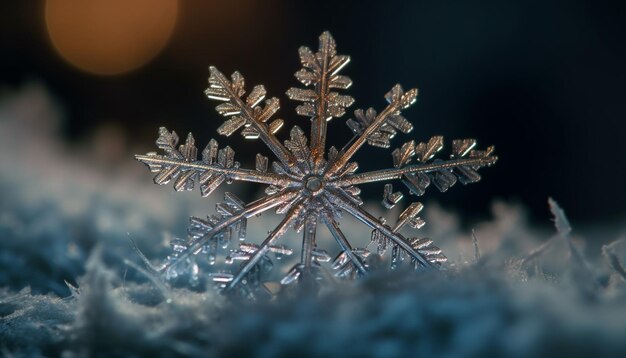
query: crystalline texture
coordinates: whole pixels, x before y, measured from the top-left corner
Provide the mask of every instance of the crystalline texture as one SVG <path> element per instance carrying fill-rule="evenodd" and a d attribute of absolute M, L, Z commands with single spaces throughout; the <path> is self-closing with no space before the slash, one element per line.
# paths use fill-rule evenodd
<path fill-rule="evenodd" d="M 496 163 L 493 147 L 475 151 L 476 141 L 472 139 L 454 140 L 449 158 L 436 158 L 444 145 L 443 137 L 435 136 L 424 142 L 409 141 L 391 150 L 392 168 L 360 173 L 352 158 L 365 144 L 389 149 L 398 133 L 410 133 L 414 127 L 401 113 L 417 100 L 417 89 L 405 90 L 397 84 L 384 96 L 389 105 L 379 111 L 357 109 L 346 123 L 355 137 L 340 151 L 333 147 L 325 148 L 328 121 L 343 116 L 355 99 L 341 92 L 353 85 L 351 79 L 338 73 L 351 61 L 348 56 L 337 54 L 337 45 L 329 32 L 320 35 L 317 53 L 305 46 L 298 49 L 302 67 L 294 76 L 304 87 L 293 87 L 285 93 L 290 99 L 301 103 L 296 109 L 297 114 L 307 117 L 312 122 L 309 137 L 299 126 L 293 126 L 286 141 L 282 144 L 274 134 L 284 125 L 284 120 L 272 118 L 279 108 L 278 98 L 266 98 L 266 89 L 260 84 L 247 92 L 243 75 L 235 71 L 229 78 L 214 67 L 210 67 L 209 86 L 205 92 L 208 98 L 220 102 L 215 110 L 226 119 L 217 130 L 220 135 L 229 136 L 238 131 L 247 139 L 260 139 L 274 156 L 271 166 L 267 157 L 257 153 L 254 169 L 243 169 L 235 159 L 235 152 L 228 146 L 220 149 L 217 141 L 211 139 L 199 158 L 194 137 L 190 134 L 183 145 L 178 146 L 179 135 L 161 127 L 156 144 L 163 154 L 151 153 L 135 156 L 155 173 L 154 183 L 162 185 L 172 182 L 176 190 L 191 190 L 197 186 L 203 196 L 208 196 L 222 184 L 241 181 L 267 185 L 264 197 L 247 204 L 228 192 L 223 202 L 216 205 L 216 213 L 205 218 L 191 218 L 187 238 L 171 241 L 172 252 L 157 270 L 172 280 L 185 275 L 194 286 L 200 281 L 200 267 L 196 261 L 201 255 L 212 265 L 217 263 L 218 254 L 225 250 L 223 263 L 235 265 L 232 272 L 215 271 L 204 276 L 226 292 L 234 292 L 250 299 L 264 293 L 264 276 L 273 266 L 272 260 L 293 254 L 294 250 L 276 242 L 290 229 L 303 232 L 300 261 L 290 269 L 281 281 L 282 286 L 323 280 L 322 264 L 329 261 L 338 278 L 353 279 L 368 273 L 372 256 L 389 254 L 392 269 L 408 265 L 419 270 L 438 268 L 447 259 L 431 239 L 417 237 L 407 238 L 399 231 L 406 226 L 419 230 L 425 223 L 418 215 L 424 206 L 418 202 L 410 203 L 393 223 L 374 217 L 361 206 L 359 184 L 400 180 L 412 195 L 422 196 L 431 184 L 443 193 L 459 182 L 466 184 L 480 180 L 478 169 Z M 273 208 L 283 219 L 259 245 L 246 241 L 247 220 Z M 354 248 L 339 227 L 340 218 L 347 213 L 372 229 L 371 242 L 377 253 L 365 248 Z M 341 251 L 333 260 L 326 250 L 317 247 L 316 232 L 321 225 L 327 227 Z M 389 210 L 399 203 L 404 195 L 387 182 L 384 186 L 382 205 Z"/>

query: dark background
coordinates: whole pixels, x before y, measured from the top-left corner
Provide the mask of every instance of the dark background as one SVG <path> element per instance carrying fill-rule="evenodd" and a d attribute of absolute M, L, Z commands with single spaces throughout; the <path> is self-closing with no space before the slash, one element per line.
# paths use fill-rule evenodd
<path fill-rule="evenodd" d="M 489 204 L 496 198 L 518 201 L 529 207 L 533 217 L 548 217 L 546 198 L 553 195 L 576 221 L 590 223 L 620 220 L 626 213 L 624 142 L 626 103 L 626 1 L 388 1 L 375 2 L 357 1 L 235 1 L 181 1 L 177 27 L 165 51 L 145 66 L 129 74 L 105 77 L 90 75 L 67 64 L 51 47 L 43 20 L 43 1 L 3 1 L 0 10 L 0 86 L 12 89 L 33 78 L 46 84 L 67 114 L 62 136 L 73 144 L 86 142 L 97 128 L 112 123 L 125 132 L 129 152 L 151 150 L 159 126 L 165 125 L 183 135 L 192 130 L 202 147 L 211 136 L 234 147 L 244 165 L 250 165 L 256 151 L 267 153 L 260 142 L 244 142 L 238 134 L 227 139 L 214 132 L 222 121 L 203 94 L 210 63 L 227 73 L 240 69 L 249 85 L 264 83 L 270 95 L 281 97 L 281 118 L 307 129 L 306 120 L 292 113 L 293 106 L 283 95 L 285 90 L 298 84 L 292 75 L 299 67 L 297 49 L 301 44 L 317 49 L 317 38 L 323 30 L 330 30 L 338 43 L 338 52 L 352 56 L 352 62 L 342 71 L 355 82 L 349 93 L 357 99 L 352 109 L 372 106 L 381 111 L 385 104 L 382 96 L 396 83 L 421 89 L 417 105 L 404 113 L 417 129 L 409 136 L 426 141 L 431 135 L 442 134 L 448 139 L 469 137 L 478 139 L 481 148 L 494 143 L 500 160 L 495 167 L 483 170 L 483 181 L 468 188 L 455 187 L 446 196 L 431 191 L 430 198 L 471 215 L 488 212 Z M 389 151 L 368 147 L 360 155 L 363 170 L 392 165 Z M 350 136 L 344 122 L 348 115 L 330 123 L 329 142 L 341 146 Z M 392 143 L 398 146 L 410 137 L 404 135 Z M 378 199 L 382 191 L 365 189 Z M 284 129 L 279 134 L 282 139 L 289 132 Z"/>

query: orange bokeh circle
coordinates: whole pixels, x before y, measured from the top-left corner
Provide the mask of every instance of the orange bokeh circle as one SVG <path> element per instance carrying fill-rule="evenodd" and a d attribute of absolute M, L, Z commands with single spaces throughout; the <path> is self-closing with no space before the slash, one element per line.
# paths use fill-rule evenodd
<path fill-rule="evenodd" d="M 127 72 L 137 69 L 155 57 L 166 45 L 175 27 L 178 10 L 178 0 L 46 0 L 45 15 L 46 27 L 53 46 L 65 60 L 83 71 L 100 75 L 113 75 Z"/>

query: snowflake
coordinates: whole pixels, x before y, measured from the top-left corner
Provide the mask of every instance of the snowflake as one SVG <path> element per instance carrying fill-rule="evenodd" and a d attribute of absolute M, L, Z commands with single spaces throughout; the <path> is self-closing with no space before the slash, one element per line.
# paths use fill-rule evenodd
<path fill-rule="evenodd" d="M 233 272 L 215 270 L 207 275 L 224 290 L 234 290 L 248 296 L 254 296 L 263 283 L 263 276 L 273 264 L 268 254 L 273 253 L 277 259 L 294 251 L 276 242 L 291 228 L 303 233 L 301 259 L 281 281 L 282 286 L 305 281 L 314 282 L 321 277 L 320 263 L 331 261 L 330 255 L 316 246 L 317 225 L 325 225 L 342 250 L 332 264 L 336 277 L 354 278 L 367 274 L 373 258 L 390 252 L 391 268 L 409 265 L 417 270 L 437 268 L 447 259 L 430 239 L 422 238 L 407 238 L 398 232 L 406 225 L 419 229 L 425 222 L 418 216 L 424 205 L 418 202 L 411 203 L 399 216 L 393 226 L 363 209 L 358 184 L 399 180 L 415 195 L 421 196 L 431 183 L 443 193 L 458 181 L 464 184 L 480 181 L 478 169 L 496 162 L 492 147 L 482 151 L 473 149 L 476 143 L 473 139 L 453 140 L 450 159 L 434 159 L 443 146 L 443 137 L 436 136 L 423 143 L 407 142 L 392 151 L 393 168 L 357 173 L 358 164 L 350 159 L 365 144 L 388 149 L 397 132 L 410 133 L 414 127 L 400 113 L 416 101 L 417 89 L 405 91 L 397 84 L 385 95 L 388 106 L 378 113 L 372 108 L 354 111 L 354 118 L 346 122 L 355 137 L 342 149 L 326 148 L 327 125 L 331 119 L 341 117 L 354 99 L 335 90 L 347 90 L 353 82 L 338 72 L 351 60 L 348 56 L 337 54 L 335 41 L 327 31 L 319 37 L 319 50 L 315 53 L 305 46 L 298 49 L 302 67 L 294 76 L 307 88 L 291 88 L 286 93 L 291 100 L 302 102 L 296 109 L 296 113 L 311 120 L 310 146 L 304 132 L 297 126 L 292 127 L 289 139 L 282 144 L 274 135 L 284 124 L 282 119 L 270 119 L 279 109 L 278 98 L 265 99 L 266 91 L 262 85 L 257 85 L 247 94 L 242 74 L 234 72 L 229 79 L 214 67 L 210 67 L 209 87 L 205 92 L 208 98 L 221 102 L 215 109 L 227 119 L 217 130 L 220 135 L 229 136 L 240 130 L 246 139 L 260 139 L 277 157 L 268 171 L 268 157 L 256 154 L 256 169 L 243 169 L 234 159 L 234 151 L 228 146 L 220 149 L 216 140 L 211 139 L 199 158 L 193 135 L 189 134 L 185 143 L 177 147 L 179 139 L 175 132 L 160 128 L 156 144 L 165 154 L 150 153 L 135 157 L 157 173 L 154 182 L 160 185 L 173 181 L 175 191 L 191 190 L 198 184 L 202 196 L 208 196 L 224 182 L 242 181 L 268 185 L 262 198 L 246 204 L 231 193 L 226 193 L 224 202 L 217 204 L 217 214 L 204 218 L 191 217 L 188 238 L 172 240 L 172 253 L 156 270 L 170 279 L 187 275 L 192 283 L 200 282 L 198 257 L 205 257 L 208 264 L 213 265 L 219 252 L 226 250 L 225 263 L 241 263 Z M 245 241 L 247 219 L 271 209 L 285 216 L 260 245 Z M 377 249 L 375 254 L 366 248 L 353 248 L 338 224 L 344 212 L 373 229 L 370 243 Z M 394 192 L 392 184 L 384 185 L 382 204 L 389 210 L 402 198 L 402 192 Z M 229 249 L 232 240 L 238 242 L 237 249 Z"/>

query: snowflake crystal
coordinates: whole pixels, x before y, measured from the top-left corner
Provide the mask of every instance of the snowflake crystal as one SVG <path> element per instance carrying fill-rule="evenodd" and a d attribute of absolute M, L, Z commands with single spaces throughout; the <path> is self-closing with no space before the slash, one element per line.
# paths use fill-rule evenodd
<path fill-rule="evenodd" d="M 157 174 L 153 181 L 161 186 L 172 181 L 175 191 L 191 190 L 198 185 L 202 196 L 208 196 L 224 182 L 243 181 L 267 185 L 266 196 L 247 204 L 232 194 L 226 193 L 224 202 L 217 204 L 217 214 L 202 218 L 191 217 L 187 239 L 176 239 L 171 242 L 172 254 L 156 270 L 167 278 L 188 277 L 192 285 L 200 282 L 198 258 L 203 257 L 210 266 L 215 264 L 218 253 L 225 249 L 225 264 L 241 263 L 233 272 L 214 270 L 206 276 L 224 291 L 234 291 L 253 298 L 265 288 L 263 279 L 272 266 L 271 252 L 277 259 L 294 251 L 276 242 L 291 228 L 303 233 L 301 259 L 280 282 L 284 287 L 299 282 L 315 282 L 323 277 L 320 263 L 331 261 L 331 256 L 316 246 L 316 231 L 319 224 L 325 225 L 342 250 L 331 264 L 337 277 L 351 279 L 367 274 L 373 258 L 389 252 L 391 268 L 410 266 L 418 270 L 438 268 L 447 259 L 430 239 L 422 238 L 407 238 L 398 232 L 406 225 L 419 229 L 425 222 L 418 216 L 424 205 L 418 202 L 411 203 L 399 216 L 393 226 L 363 209 L 358 184 L 399 180 L 415 195 L 421 196 L 431 183 L 443 193 L 458 181 L 464 184 L 480 181 L 478 168 L 495 164 L 494 147 L 476 151 L 474 139 L 453 140 L 450 159 L 436 159 L 435 155 L 443 148 L 443 137 L 437 136 L 418 144 L 410 140 L 392 151 L 393 168 L 357 173 L 358 164 L 350 159 L 365 144 L 389 149 L 391 140 L 398 132 L 410 133 L 412 126 L 400 113 L 416 101 L 417 89 L 405 91 L 397 84 L 385 95 L 388 106 L 378 113 L 372 108 L 365 110 L 358 109 L 346 123 L 355 137 L 339 151 L 334 146 L 326 150 L 327 125 L 331 119 L 341 117 L 354 101 L 352 97 L 335 91 L 348 89 L 352 83 L 351 79 L 338 73 L 351 59 L 347 56 L 337 54 L 335 41 L 327 31 L 319 37 L 319 50 L 315 53 L 307 47 L 300 47 L 299 52 L 302 68 L 294 75 L 306 88 L 290 88 L 286 93 L 291 100 L 302 102 L 296 109 L 297 114 L 309 118 L 311 122 L 310 141 L 298 126 L 292 126 L 289 139 L 282 144 L 274 135 L 284 124 L 282 119 L 270 119 L 279 110 L 279 99 L 273 98 L 265 99 L 266 91 L 262 85 L 256 85 L 248 94 L 244 85 L 244 76 L 235 71 L 229 79 L 214 67 L 210 67 L 209 87 L 205 92 L 208 98 L 221 102 L 215 109 L 227 119 L 217 130 L 220 135 L 229 136 L 241 129 L 241 134 L 247 139 L 260 139 L 277 157 L 268 171 L 268 157 L 256 154 L 256 169 L 243 169 L 234 159 L 234 150 L 227 146 L 220 149 L 216 140 L 211 139 L 199 158 L 194 138 L 190 133 L 184 144 L 178 146 L 179 139 L 176 133 L 161 127 L 156 144 L 165 153 L 159 154 L 153 152 L 135 157 Z M 271 209 L 285 216 L 261 244 L 245 242 L 247 220 Z M 375 246 L 375 254 L 366 248 L 353 248 L 338 224 L 344 212 L 373 229 L 370 246 Z M 385 184 L 382 203 L 389 210 L 402 198 L 402 192 L 394 192 L 392 184 Z"/>

